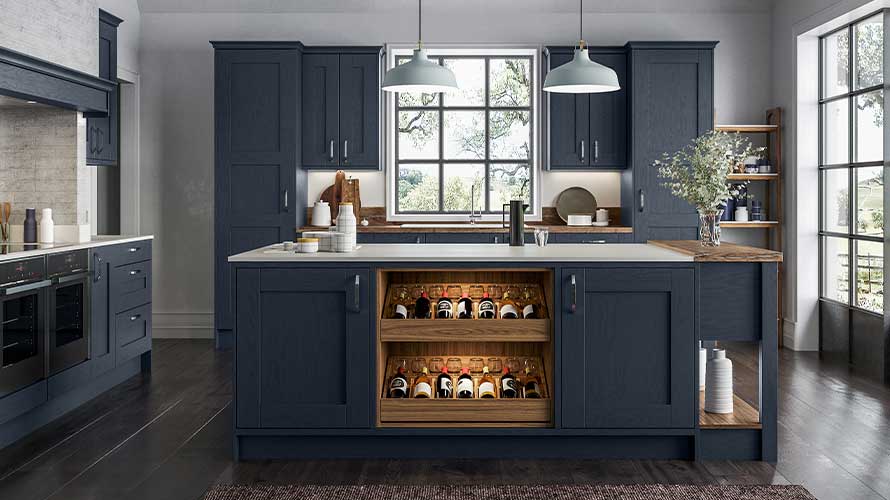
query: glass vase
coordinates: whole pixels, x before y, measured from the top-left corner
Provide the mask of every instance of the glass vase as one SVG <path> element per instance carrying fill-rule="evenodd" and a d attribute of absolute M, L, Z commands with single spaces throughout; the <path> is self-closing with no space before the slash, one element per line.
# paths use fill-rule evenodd
<path fill-rule="evenodd" d="M 700 220 L 700 241 L 702 246 L 706 246 L 715 247 L 720 245 L 720 232 L 721 234 L 720 221 L 723 213 L 723 209 L 698 209 Z"/>

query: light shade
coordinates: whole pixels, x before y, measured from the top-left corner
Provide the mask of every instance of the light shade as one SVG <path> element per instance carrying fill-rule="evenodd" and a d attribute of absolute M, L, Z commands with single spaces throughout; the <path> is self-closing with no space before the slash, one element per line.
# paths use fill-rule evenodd
<path fill-rule="evenodd" d="M 620 90 L 620 86 L 616 72 L 610 68 L 590 60 L 587 49 L 575 48 L 573 60 L 552 70 L 547 74 L 543 87 L 543 91 L 559 93 L 600 93 Z"/>
<path fill-rule="evenodd" d="M 413 57 L 408 62 L 394 67 L 386 72 L 381 88 L 385 91 L 407 93 L 432 93 L 449 91 L 458 88 L 455 76 L 451 70 L 428 59 L 425 50 L 419 48 L 414 50 Z"/>

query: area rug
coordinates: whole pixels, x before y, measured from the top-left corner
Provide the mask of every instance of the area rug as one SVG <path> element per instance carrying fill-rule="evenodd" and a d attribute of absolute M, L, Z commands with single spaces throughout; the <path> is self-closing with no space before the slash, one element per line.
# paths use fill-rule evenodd
<path fill-rule="evenodd" d="M 717 485 L 656 485 L 515 485 L 493 486 L 420 486 L 380 485 L 350 486 L 318 486 L 314 485 L 296 486 L 219 486 L 212 489 L 205 495 L 205 500 L 816 500 L 803 486 Z"/>

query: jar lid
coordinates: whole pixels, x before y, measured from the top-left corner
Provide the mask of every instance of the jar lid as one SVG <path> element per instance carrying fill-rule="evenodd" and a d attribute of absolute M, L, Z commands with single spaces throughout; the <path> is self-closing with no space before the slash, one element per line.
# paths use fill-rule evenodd
<path fill-rule="evenodd" d="M 342 206 L 346 205 L 347 206 L 351 206 L 354 204 L 351 202 L 342 202 L 338 205 Z"/>
<path fill-rule="evenodd" d="M 319 242 L 319 238 L 299 238 L 298 241 L 300 243 L 315 243 Z"/>

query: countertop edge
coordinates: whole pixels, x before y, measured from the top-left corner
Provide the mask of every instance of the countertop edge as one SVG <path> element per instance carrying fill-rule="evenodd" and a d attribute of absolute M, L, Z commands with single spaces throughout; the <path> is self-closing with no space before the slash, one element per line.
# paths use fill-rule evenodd
<path fill-rule="evenodd" d="M 777 251 L 754 247 L 724 243 L 717 247 L 693 247 L 690 241 L 648 240 L 649 244 L 687 255 L 692 257 L 695 262 L 752 263 L 783 262 L 783 254 Z"/>
<path fill-rule="evenodd" d="M 438 234 L 459 233 L 505 233 L 507 228 L 475 227 L 467 224 L 467 227 L 430 227 L 422 228 L 412 227 L 406 228 L 394 225 L 381 225 L 357 226 L 357 233 L 376 234 L 423 234 L 434 233 Z M 545 228 L 552 233 L 567 234 L 633 234 L 633 228 L 628 226 L 606 226 L 602 227 L 592 226 L 578 226 L 535 224 L 529 223 L 525 233 L 532 234 L 535 228 Z M 296 228 L 296 232 L 317 231 L 328 231 L 330 227 L 318 226 L 304 226 Z"/>
<path fill-rule="evenodd" d="M 4 254 L 0 254 L 0 262 L 38 257 L 56 253 L 87 249 L 118 244 L 122 244 L 139 241 L 153 240 L 154 235 L 146 235 L 142 236 L 98 236 L 88 242 L 72 243 L 62 246 L 53 248 L 33 250 Z M 59 242 L 60 245 L 65 242 Z"/>

